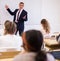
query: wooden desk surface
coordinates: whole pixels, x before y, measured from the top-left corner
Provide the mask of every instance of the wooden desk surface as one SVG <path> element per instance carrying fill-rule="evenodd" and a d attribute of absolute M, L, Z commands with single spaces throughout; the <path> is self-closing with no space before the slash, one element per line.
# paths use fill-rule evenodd
<path fill-rule="evenodd" d="M 0 59 L 0 61 L 13 61 L 13 58 L 8 58 L 6 59 Z"/>
<path fill-rule="evenodd" d="M 0 56 L 0 61 L 13 61 L 13 57 L 21 52 L 17 51 L 14 51 L 16 52 L 0 52 L 0 53 L 4 54 L 1 56 L 0 54 L 1 58 Z M 56 60 L 56 61 L 60 61 L 60 60 Z"/>
<path fill-rule="evenodd" d="M 57 45 L 59 43 L 54 39 L 44 39 L 45 44 L 47 44 L 49 46 L 53 45 Z"/>
<path fill-rule="evenodd" d="M 13 58 L 8 58 L 10 59 L 0 59 L 0 61 L 13 61 Z M 56 60 L 56 61 L 60 61 L 60 60 Z"/>
<path fill-rule="evenodd" d="M 60 49 L 60 44 L 58 44 L 58 42 L 54 39 L 44 39 L 44 41 L 47 48 L 48 46 L 49 50 Z"/>
<path fill-rule="evenodd" d="M 19 51 L 14 51 L 10 52 L 0 52 L 0 59 L 11 58 L 12 58 L 21 52 Z"/>

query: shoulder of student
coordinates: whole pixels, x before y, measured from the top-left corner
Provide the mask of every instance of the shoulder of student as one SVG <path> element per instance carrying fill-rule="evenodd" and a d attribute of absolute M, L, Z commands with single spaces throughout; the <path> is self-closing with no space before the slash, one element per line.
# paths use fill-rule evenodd
<path fill-rule="evenodd" d="M 48 53 L 47 54 L 47 61 L 55 61 L 55 58 L 53 57 L 54 56 Z"/>
<path fill-rule="evenodd" d="M 20 54 L 15 57 L 13 61 L 34 61 L 34 57 L 37 55 L 34 53 L 23 53 L 25 54 Z"/>
<path fill-rule="evenodd" d="M 34 53 L 24 53 L 26 54 L 21 54 L 17 55 L 14 59 L 14 61 L 21 61 L 19 60 L 24 61 L 30 61 L 28 60 L 33 61 L 34 61 L 34 57 L 37 55 Z M 47 54 L 47 61 L 55 61 L 54 57 L 50 54 L 48 52 Z"/>

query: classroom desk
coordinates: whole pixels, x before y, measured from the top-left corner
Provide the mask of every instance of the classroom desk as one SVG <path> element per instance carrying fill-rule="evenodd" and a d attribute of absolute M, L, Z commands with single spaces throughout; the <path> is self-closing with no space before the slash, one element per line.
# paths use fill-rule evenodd
<path fill-rule="evenodd" d="M 49 51 L 47 52 L 51 52 L 51 54 L 55 57 L 56 61 L 60 61 L 60 44 L 57 44 L 59 43 L 55 40 L 57 39 L 52 39 L 54 38 L 50 39 L 44 39 L 45 45 L 48 49 L 49 47 Z"/>
<path fill-rule="evenodd" d="M 44 42 L 47 48 L 48 46 L 49 50 L 60 49 L 60 44 L 57 44 L 59 43 L 55 40 L 57 39 L 44 39 Z"/>
<path fill-rule="evenodd" d="M 0 61 L 13 61 L 13 58 L 8 58 L 6 59 L 0 59 Z"/>
<path fill-rule="evenodd" d="M 0 59 L 11 58 L 12 58 L 21 52 L 19 51 L 13 51 L 9 52 L 0 52 Z"/>
<path fill-rule="evenodd" d="M 13 61 L 13 58 L 8 58 L 10 59 L 1 59 L 0 61 Z M 60 60 L 56 60 L 56 61 L 60 61 Z"/>
<path fill-rule="evenodd" d="M 0 61 L 13 61 L 14 56 L 15 56 L 21 52 L 19 51 L 16 51 L 12 52 L 0 52 Z M 60 61 L 60 60 L 56 60 L 56 61 Z M 2 55 L 1 56 L 1 54 L 2 54 Z"/>

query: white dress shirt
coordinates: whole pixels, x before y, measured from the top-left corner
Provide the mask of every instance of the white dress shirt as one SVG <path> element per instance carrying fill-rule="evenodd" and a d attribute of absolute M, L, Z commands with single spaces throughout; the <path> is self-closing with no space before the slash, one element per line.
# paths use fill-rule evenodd
<path fill-rule="evenodd" d="M 19 18 L 23 10 L 23 9 L 19 10 L 18 10 L 16 15 L 16 19 L 15 22 L 19 22 L 17 20 L 17 18 Z M 19 13 L 19 15 L 17 14 Z M 19 11 L 20 11 L 21 12 L 19 12 Z"/>

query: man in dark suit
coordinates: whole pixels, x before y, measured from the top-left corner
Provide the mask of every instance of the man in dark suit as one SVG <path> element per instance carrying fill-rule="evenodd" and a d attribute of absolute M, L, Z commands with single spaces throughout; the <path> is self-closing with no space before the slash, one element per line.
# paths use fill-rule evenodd
<path fill-rule="evenodd" d="M 16 35 L 19 30 L 19 34 L 21 37 L 23 30 L 24 32 L 24 21 L 27 21 L 27 12 L 23 9 L 24 5 L 23 1 L 22 3 L 21 1 L 19 4 L 19 9 L 15 9 L 15 11 L 13 13 L 8 6 L 9 5 L 5 5 L 6 10 L 12 15 L 14 16 L 14 20 L 12 20 L 16 23 L 17 27 Z"/>

